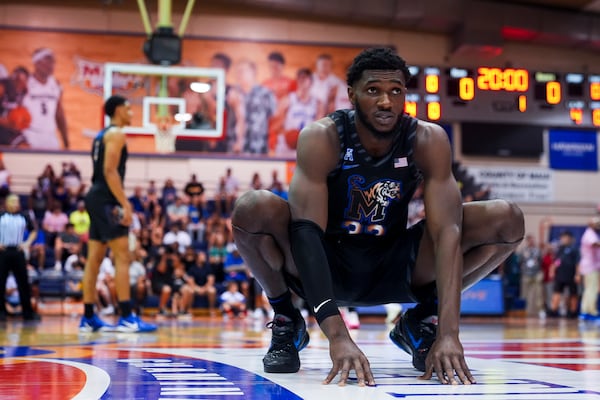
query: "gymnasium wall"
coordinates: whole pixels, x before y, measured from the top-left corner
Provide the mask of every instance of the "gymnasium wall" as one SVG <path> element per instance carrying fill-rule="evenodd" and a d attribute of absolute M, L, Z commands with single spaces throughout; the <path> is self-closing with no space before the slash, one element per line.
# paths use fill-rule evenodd
<path fill-rule="evenodd" d="M 186 34 L 183 58 L 203 67 L 213 52 L 223 48 L 238 49 L 240 56 L 253 58 L 261 71 L 266 61 L 267 50 L 283 49 L 289 59 L 285 74 L 292 75 L 300 64 L 306 63 L 306 53 L 301 52 L 294 56 L 294 48 L 308 49 L 311 56 L 324 52 L 332 52 L 334 59 L 349 60 L 359 47 L 376 44 L 393 44 L 409 63 L 420 65 L 458 65 L 467 67 L 485 64 L 498 66 L 517 65 L 521 67 L 574 72 L 581 71 L 600 72 L 600 54 L 576 48 L 526 45 L 522 43 L 505 43 L 503 54 L 488 60 L 476 53 L 452 54 L 448 36 L 384 29 L 338 25 L 284 18 L 236 15 L 234 10 L 221 10 L 205 14 L 195 13 L 191 18 Z M 114 8 L 88 9 L 84 7 L 33 6 L 4 3 L 0 5 L 0 62 L 11 65 L 17 60 L 28 60 L 34 48 L 51 43 L 59 63 L 61 54 L 81 53 L 91 58 L 128 62 L 142 61 L 141 45 L 144 39 L 141 19 L 137 11 L 120 11 Z M 243 185 L 248 183 L 253 172 L 260 172 L 264 180 L 268 181 L 272 170 L 278 170 L 281 177 L 286 176 L 289 166 L 287 160 L 269 160 L 218 158 L 200 155 L 190 157 L 156 156 L 147 154 L 133 157 L 128 169 L 128 189 L 151 178 L 158 182 L 169 176 L 182 184 L 193 171 L 212 188 L 227 166 L 231 166 Z M 552 173 L 552 201 L 539 203 L 529 202 L 520 204 L 526 212 L 527 231 L 537 234 L 546 222 L 562 225 L 585 224 L 600 200 L 600 174 L 555 169 Z M 64 153 L 4 152 L 3 159 L 24 190 L 46 163 L 52 163 L 57 169 L 66 158 Z M 509 159 L 465 157 L 460 153 L 460 125 L 453 128 L 456 158 L 467 166 L 483 166 L 533 168 L 549 168 L 547 134 L 545 134 L 545 153 L 538 159 Z M 64 93 L 68 115 L 84 115 L 91 128 L 100 124 L 97 107 L 80 107 L 86 92 Z M 82 168 L 85 180 L 89 178 L 89 158 L 85 152 L 68 154 L 68 160 L 73 160 Z M 144 152 L 152 147 L 148 138 L 133 138 L 132 145 Z M 65 82 L 72 82 L 74 71 L 66 69 L 60 79 Z M 345 64 L 335 64 L 337 75 L 343 75 Z M 80 144 L 82 150 L 89 139 L 82 136 Z M 64 55 L 65 63 L 74 64 L 72 59 Z M 180 15 L 173 15 L 176 28 Z M 89 46 L 92 35 L 94 46 Z"/>

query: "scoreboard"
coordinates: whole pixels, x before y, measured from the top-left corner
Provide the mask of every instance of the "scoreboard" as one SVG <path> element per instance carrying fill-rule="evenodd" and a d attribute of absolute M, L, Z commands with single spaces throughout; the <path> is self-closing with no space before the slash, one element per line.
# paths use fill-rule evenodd
<path fill-rule="evenodd" d="M 580 127 L 600 129 L 600 74 L 568 73 L 559 73 L 540 70 L 535 71 L 519 68 L 505 68 L 481 66 L 474 68 L 448 68 L 411 66 L 410 70 L 413 77 L 407 84 L 408 92 L 406 98 L 405 111 L 410 115 L 430 121 L 453 122 L 457 121 L 512 123 L 541 125 L 555 127 Z"/>

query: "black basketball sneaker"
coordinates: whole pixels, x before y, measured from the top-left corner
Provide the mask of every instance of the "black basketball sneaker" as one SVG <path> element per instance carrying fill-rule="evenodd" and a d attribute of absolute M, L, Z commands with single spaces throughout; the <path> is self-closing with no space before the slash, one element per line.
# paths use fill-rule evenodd
<path fill-rule="evenodd" d="M 300 367 L 299 351 L 306 347 L 309 342 L 309 337 L 304 320 L 299 311 L 295 320 L 281 314 L 276 314 L 273 320 L 267 324 L 267 328 L 272 329 L 272 336 L 270 348 L 263 359 L 264 371 L 270 373 L 293 373 L 298 371 Z"/>
<path fill-rule="evenodd" d="M 423 320 L 415 318 L 411 310 L 405 312 L 401 317 L 392 330 L 389 335 L 393 343 L 412 356 L 412 363 L 415 368 L 420 371 L 425 372 L 425 361 L 430 349 L 436 338 L 437 326 L 437 319 L 436 317 Z"/>

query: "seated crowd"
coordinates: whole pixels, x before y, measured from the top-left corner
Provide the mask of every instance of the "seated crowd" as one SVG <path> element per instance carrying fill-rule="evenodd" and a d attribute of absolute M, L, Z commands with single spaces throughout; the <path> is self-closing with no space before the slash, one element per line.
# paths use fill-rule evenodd
<path fill-rule="evenodd" d="M 206 200 L 204 187 L 194 174 L 183 188 L 177 188 L 171 179 L 166 180 L 162 188 L 158 188 L 154 181 L 149 181 L 147 188 L 135 187 L 129 199 L 134 211 L 134 220 L 130 228 L 130 248 L 133 254 L 130 269 L 131 299 L 138 314 L 145 308 L 156 309 L 159 316 L 189 316 L 193 309 L 204 308 L 213 316 L 220 309 L 226 315 L 245 315 L 247 306 L 254 308 L 254 298 L 262 296 L 260 287 L 254 283 L 233 241 L 229 216 L 239 189 L 237 180 L 228 168 L 213 199 Z M 81 278 L 87 252 L 87 238 L 90 221 L 83 199 L 86 189 L 76 165 L 64 163 L 62 174 L 56 175 L 51 165 L 46 166 L 29 195 L 22 197 L 22 207 L 36 223 L 38 234 L 29 251 L 28 266 L 34 298 L 39 304 L 38 282 L 46 276 L 63 275 L 65 284 L 65 294 L 76 298 L 81 296 Z M 118 313 L 114 279 L 115 269 L 109 252 L 102 263 L 97 282 L 97 307 L 102 315 Z M 267 311 L 261 308 L 257 314 L 266 315 Z M 259 300 L 261 307 L 268 302 Z"/>

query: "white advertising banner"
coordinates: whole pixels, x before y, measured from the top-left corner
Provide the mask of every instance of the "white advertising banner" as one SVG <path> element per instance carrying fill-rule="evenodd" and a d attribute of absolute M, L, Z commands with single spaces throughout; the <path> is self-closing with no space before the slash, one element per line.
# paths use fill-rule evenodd
<path fill-rule="evenodd" d="M 467 169 L 470 175 L 474 178 L 476 182 L 491 190 L 490 198 L 500 198 L 517 202 L 550 202 L 554 200 L 553 191 L 553 175 L 552 170 L 541 168 L 490 166 L 483 167 L 479 166 L 468 166 Z"/>

